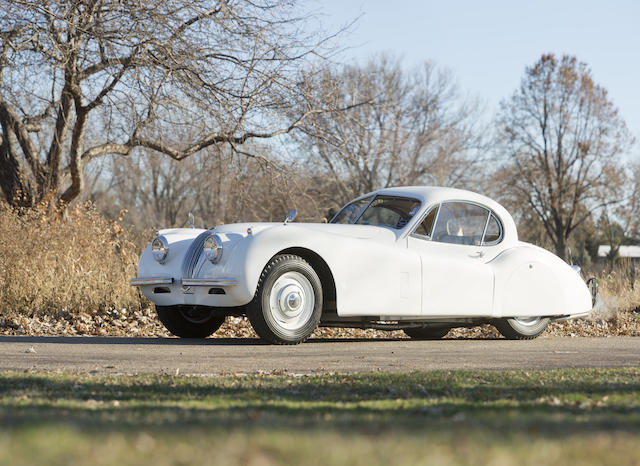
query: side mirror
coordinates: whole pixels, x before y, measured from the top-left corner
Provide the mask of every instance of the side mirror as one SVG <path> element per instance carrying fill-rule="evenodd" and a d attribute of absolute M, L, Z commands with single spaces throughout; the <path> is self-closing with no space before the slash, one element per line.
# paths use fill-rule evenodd
<path fill-rule="evenodd" d="M 286 216 L 284 222 L 286 224 L 293 221 L 296 217 L 297 215 L 297 211 L 294 207 Z"/>

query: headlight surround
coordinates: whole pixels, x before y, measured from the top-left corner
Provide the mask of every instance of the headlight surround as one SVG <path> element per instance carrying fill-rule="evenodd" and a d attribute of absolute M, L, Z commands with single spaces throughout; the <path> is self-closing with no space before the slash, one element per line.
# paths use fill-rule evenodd
<path fill-rule="evenodd" d="M 168 242 L 164 236 L 158 236 L 152 241 L 151 248 L 152 254 L 155 260 L 160 263 L 164 263 L 168 254 L 169 250 Z"/>
<path fill-rule="evenodd" d="M 221 260 L 223 249 L 222 241 L 218 235 L 212 234 L 205 239 L 203 246 L 203 251 L 206 258 L 213 264 L 217 263 Z"/>

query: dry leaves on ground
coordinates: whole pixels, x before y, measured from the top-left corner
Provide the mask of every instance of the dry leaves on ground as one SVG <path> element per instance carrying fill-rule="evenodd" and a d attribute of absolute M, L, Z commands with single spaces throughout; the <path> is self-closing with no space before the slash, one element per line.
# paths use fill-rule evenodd
<path fill-rule="evenodd" d="M 11 317 L 0 317 L 0 334 L 9 335 L 52 336 L 110 336 L 133 337 L 167 337 L 171 336 L 157 318 L 153 309 L 148 308 L 141 310 L 130 311 L 124 310 L 112 310 L 105 312 L 82 313 L 77 315 L 67 315 L 63 317 L 53 317 L 48 315 L 32 316 L 19 315 Z M 591 317 L 552 323 L 544 334 L 550 336 L 568 336 L 573 337 L 584 336 L 595 337 L 618 336 L 640 336 L 640 312 L 634 311 L 600 312 L 597 307 Z M 336 328 L 320 327 L 314 333 L 313 338 L 341 339 L 346 338 L 406 338 L 404 332 L 367 329 Z M 240 317 L 228 317 L 225 323 L 212 337 L 216 338 L 257 338 L 248 320 Z M 500 335 L 492 325 L 485 324 L 477 327 L 452 329 L 446 338 L 499 338 Z"/>

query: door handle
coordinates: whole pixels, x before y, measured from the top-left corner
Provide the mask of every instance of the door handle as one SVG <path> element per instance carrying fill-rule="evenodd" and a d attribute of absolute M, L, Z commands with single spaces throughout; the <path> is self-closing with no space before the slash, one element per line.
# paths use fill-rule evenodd
<path fill-rule="evenodd" d="M 485 255 L 484 251 L 478 251 L 473 254 L 470 254 L 469 257 L 474 258 L 481 258 Z"/>

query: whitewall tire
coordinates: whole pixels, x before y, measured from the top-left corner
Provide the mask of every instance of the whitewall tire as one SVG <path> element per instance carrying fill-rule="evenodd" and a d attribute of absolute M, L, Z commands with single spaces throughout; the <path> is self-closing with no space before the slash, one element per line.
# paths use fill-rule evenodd
<path fill-rule="evenodd" d="M 280 344 L 296 344 L 306 341 L 319 324 L 322 310 L 322 288 L 320 279 L 311 265 L 299 256 L 282 254 L 274 257 L 270 263 L 263 270 L 253 301 L 247 306 L 247 315 L 256 333 L 263 339 L 271 343 Z"/>
<path fill-rule="evenodd" d="M 533 339 L 542 334 L 547 327 L 550 321 L 550 318 L 538 317 L 533 317 L 527 318 L 523 317 L 521 318 L 510 318 L 500 319 L 494 322 L 494 325 L 505 338 L 515 340 Z"/>

